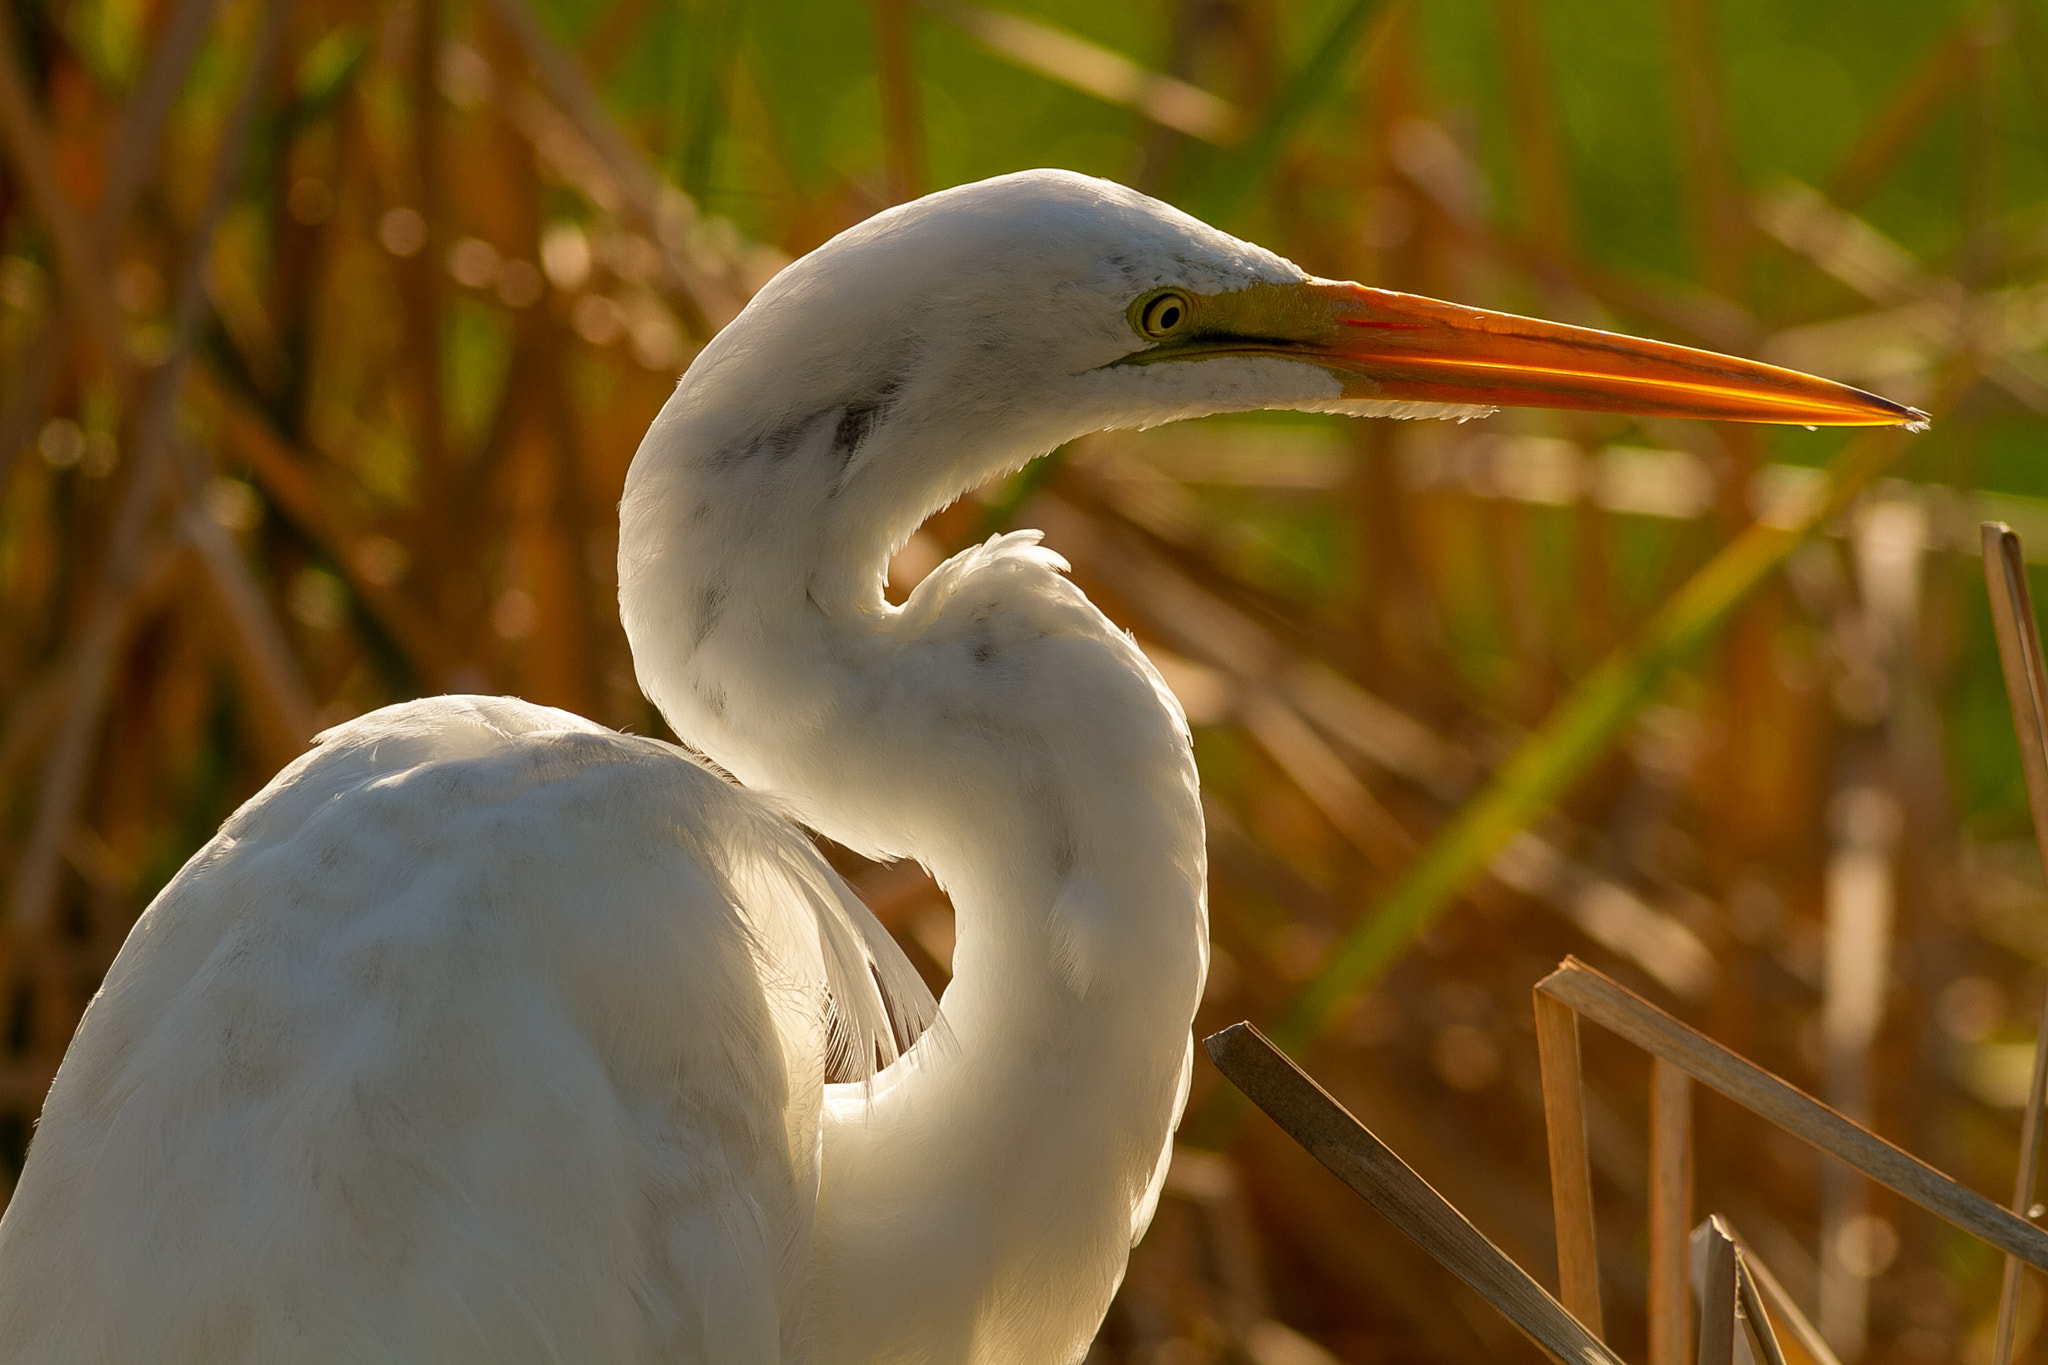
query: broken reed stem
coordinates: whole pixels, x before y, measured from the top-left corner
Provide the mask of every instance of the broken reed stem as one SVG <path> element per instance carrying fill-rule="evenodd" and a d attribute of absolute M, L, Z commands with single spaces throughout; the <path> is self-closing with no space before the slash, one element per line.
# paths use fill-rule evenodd
<path fill-rule="evenodd" d="M 1685 1071 L 1659 1057 L 1653 1060 L 1650 1100 L 1650 1135 L 1648 1225 L 1649 1259 L 1648 1306 L 1650 1365 L 1687 1365 L 1691 1299 L 1688 1261 L 1692 1221 L 1693 1161 L 1691 1083 Z"/>
<path fill-rule="evenodd" d="M 1206 1038 L 1203 1044 L 1219 1070 L 1315 1158 L 1391 1220 L 1404 1233 L 1493 1305 L 1557 1365 L 1621 1365 L 1618 1358 L 1412 1169 L 1250 1024 L 1241 1022 Z"/>
<path fill-rule="evenodd" d="M 1811 1321 L 1792 1299 L 1767 1266 L 1728 1223 L 1726 1219 L 1719 1219 L 1721 1225 L 1735 1243 L 1746 1278 L 1762 1307 L 1766 1310 L 1765 1321 L 1770 1323 L 1775 1343 L 1775 1334 L 1780 1327 L 1797 1344 L 1805 1359 L 1815 1365 L 1842 1365 Z"/>
<path fill-rule="evenodd" d="M 1722 1216 L 1713 1214 L 1688 1237 L 1691 1252 L 1702 1260 L 1701 1316 L 1698 1340 L 1698 1365 L 1732 1365 L 1737 1339 L 1746 1332 L 1749 1346 L 1748 1355 L 1762 1365 L 1788 1365 L 1756 1276 L 1750 1253 Z"/>
<path fill-rule="evenodd" d="M 1698 1229 L 1697 1239 L 1702 1266 L 1702 1280 L 1696 1365 L 1733 1365 L 1738 1295 L 1736 1250 L 1733 1242 L 1718 1225 L 1719 1219 L 1710 1219 Z M 1685 1365 L 1683 1353 L 1670 1365 Z M 1653 1319 L 1652 1332 L 1658 1328 Z"/>
<path fill-rule="evenodd" d="M 2003 523 L 1984 523 L 1980 532 L 1984 567 L 2003 674 L 2015 726 L 2038 849 L 2048 867 L 2048 682 L 2019 536 Z M 2048 1003 L 2044 1003 L 2043 1019 L 2037 1030 L 2029 1091 L 2024 1114 L 2012 1209 L 2017 1216 L 2026 1219 L 2034 1198 L 2044 1094 L 2048 1089 Z M 2004 1268 L 1992 1365 L 2009 1365 L 2015 1342 L 2020 1268 L 2018 1260 L 2009 1255 Z"/>
<path fill-rule="evenodd" d="M 1561 1002 L 1538 992 L 1533 999 L 1549 1153 L 1559 1272 L 1559 1300 L 1595 1336 L 1605 1336 L 1598 1275 L 1597 1229 L 1593 1206 L 1583 1104 L 1583 1087 L 1577 1015 Z"/>
<path fill-rule="evenodd" d="M 1751 1338 L 1763 1356 L 1762 1365 L 1787 1365 L 1786 1358 L 1777 1337 L 1772 1319 L 1758 1287 L 1752 1262 L 1745 1248 L 1737 1241 L 1735 1258 L 1737 1295 Z M 1714 1222 L 1726 1230 L 1721 1218 L 1716 1214 Z"/>
<path fill-rule="evenodd" d="M 2048 1271 L 2048 1233 L 1850 1120 L 1743 1057 L 1678 1020 L 1577 959 L 1570 957 L 1537 988 L 1558 998 L 1580 1014 L 1677 1067 L 1761 1117 L 1845 1163 L 1961 1229 Z"/>

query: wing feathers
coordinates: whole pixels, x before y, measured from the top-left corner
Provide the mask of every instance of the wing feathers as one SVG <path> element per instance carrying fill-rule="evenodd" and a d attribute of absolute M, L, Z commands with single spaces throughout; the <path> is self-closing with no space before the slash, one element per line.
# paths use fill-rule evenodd
<path fill-rule="evenodd" d="M 500 1362 L 649 1358 L 754 1365 L 799 1349 L 827 1070 L 863 1079 L 896 1058 L 934 1015 L 932 998 L 884 931 L 781 810 L 676 748 L 510 699 L 445 697 L 388 709 L 336 729 L 243 808 L 167 888 L 132 934 L 63 1065 L 0 1236 L 0 1361 L 66 1359 L 387 1358 L 393 1355 Z"/>

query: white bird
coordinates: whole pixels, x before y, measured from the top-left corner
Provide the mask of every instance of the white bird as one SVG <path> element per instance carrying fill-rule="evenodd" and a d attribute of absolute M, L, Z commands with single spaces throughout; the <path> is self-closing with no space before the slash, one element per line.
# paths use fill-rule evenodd
<path fill-rule="evenodd" d="M 447 696 L 391 707 L 333 729 L 231 818 L 142 915 L 70 1045 L 0 1232 L 0 1359 L 27 1362 L 770 1362 L 1057 1365 L 1083 1356 L 1157 1200 L 1191 1072 L 1190 1027 L 1207 966 L 1204 836 L 1186 720 L 1147 658 L 1073 587 L 1035 532 L 1007 533 L 949 559 L 897 608 L 882 596 L 886 562 L 932 511 L 1081 433 L 1256 408 L 1467 418 L 1504 402 L 1792 422 L 1913 423 L 1919 414 L 1851 389 L 1741 361 L 1328 281 L 1114 183 L 1041 170 L 953 189 L 873 217 L 786 269 L 694 361 L 637 452 L 621 505 L 621 607 L 643 687 L 694 754 L 518 700 Z M 879 858 L 916 858 L 949 890 L 959 919 L 954 976 L 936 1013 L 912 971 L 798 826 Z"/>

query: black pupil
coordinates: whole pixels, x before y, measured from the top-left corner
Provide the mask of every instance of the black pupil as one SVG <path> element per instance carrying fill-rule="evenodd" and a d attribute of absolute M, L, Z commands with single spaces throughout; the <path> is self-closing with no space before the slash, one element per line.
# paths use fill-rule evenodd
<path fill-rule="evenodd" d="M 1181 314 L 1177 304 L 1169 301 L 1162 304 L 1155 314 L 1154 324 L 1157 329 L 1162 330 L 1170 329 L 1178 324 Z"/>

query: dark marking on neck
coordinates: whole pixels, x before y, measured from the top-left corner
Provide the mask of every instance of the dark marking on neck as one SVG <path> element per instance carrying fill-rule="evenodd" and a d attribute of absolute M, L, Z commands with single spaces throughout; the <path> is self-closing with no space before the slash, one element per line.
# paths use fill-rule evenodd
<path fill-rule="evenodd" d="M 780 463 L 787 460 L 803 446 L 805 437 L 812 425 L 812 421 L 803 421 L 791 425 L 769 434 L 760 444 L 759 449 L 771 463 Z"/>
<path fill-rule="evenodd" d="M 761 434 L 750 440 L 721 447 L 710 456 L 708 463 L 712 468 L 720 470 L 734 469 L 758 458 L 772 465 L 782 463 L 803 446 L 806 437 L 820 416 L 814 415 Z"/>
<path fill-rule="evenodd" d="M 722 579 L 714 578 L 700 593 L 696 621 L 693 629 L 692 648 L 700 648 L 719 623 L 725 600 L 729 592 L 729 585 Z"/>
<path fill-rule="evenodd" d="M 1031 768 L 1022 779 L 1022 795 L 1034 818 L 1030 822 L 1035 833 L 1044 840 L 1045 852 L 1060 885 L 1068 880 L 1079 860 L 1081 844 L 1067 801 L 1057 780 L 1046 765 L 1045 756 L 1040 753 L 1032 756 Z M 1022 737 L 1015 731 L 998 731 L 1002 739 L 1013 743 Z"/>
<path fill-rule="evenodd" d="M 876 427 L 885 416 L 901 386 L 900 381 L 888 380 L 878 385 L 867 395 L 846 403 L 834 432 L 833 451 L 842 468 L 848 465 Z"/>
<path fill-rule="evenodd" d="M 876 423 L 880 409 L 872 404 L 846 407 L 835 430 L 833 451 L 842 465 L 851 460 Z"/>

